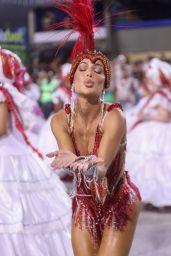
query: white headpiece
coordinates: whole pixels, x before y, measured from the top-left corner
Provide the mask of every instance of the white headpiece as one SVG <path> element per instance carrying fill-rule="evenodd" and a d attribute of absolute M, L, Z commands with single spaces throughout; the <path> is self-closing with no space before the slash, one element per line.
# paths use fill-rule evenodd
<path fill-rule="evenodd" d="M 145 69 L 146 77 L 152 79 L 156 85 L 160 87 L 161 86 L 171 87 L 171 65 L 169 63 L 162 61 L 161 60 L 157 58 L 153 58 L 146 67 Z"/>

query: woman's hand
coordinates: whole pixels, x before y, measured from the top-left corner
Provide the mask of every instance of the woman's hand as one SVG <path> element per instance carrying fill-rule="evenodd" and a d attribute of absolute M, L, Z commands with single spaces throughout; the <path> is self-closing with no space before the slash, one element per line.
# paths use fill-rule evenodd
<path fill-rule="evenodd" d="M 141 122 L 146 121 L 150 120 L 150 118 L 148 114 L 145 114 L 141 112 L 139 112 L 137 116 L 139 121 L 143 121 Z"/>
<path fill-rule="evenodd" d="M 81 158 L 75 161 L 68 166 L 72 169 L 73 169 L 73 171 L 85 172 L 87 169 L 94 165 L 98 165 L 100 166 L 104 164 L 104 161 L 100 158 L 93 156 L 95 157 L 90 158 L 92 157 L 86 157 L 82 159 Z"/>
<path fill-rule="evenodd" d="M 86 172 L 86 170 L 94 165 L 101 166 L 104 164 L 104 160 L 95 156 L 89 157 L 78 157 L 77 159 L 77 156 L 71 152 L 67 150 L 59 150 L 57 151 L 51 152 L 46 155 L 47 157 L 51 158 L 55 157 L 56 158 L 52 161 L 51 166 L 55 171 L 55 169 L 64 168 L 71 168 L 73 171 L 78 172 L 76 171 L 82 172 Z"/>
<path fill-rule="evenodd" d="M 55 157 L 51 164 L 51 166 L 54 170 L 57 169 L 62 168 L 66 168 L 68 167 L 76 160 L 77 156 L 71 152 L 70 151 L 61 149 L 61 150 L 56 151 L 48 153 L 46 156 L 50 158 L 51 158 Z"/>

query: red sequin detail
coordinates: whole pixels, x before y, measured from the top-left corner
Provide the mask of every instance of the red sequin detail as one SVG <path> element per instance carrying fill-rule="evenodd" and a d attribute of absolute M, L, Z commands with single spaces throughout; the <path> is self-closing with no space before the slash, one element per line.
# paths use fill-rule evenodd
<path fill-rule="evenodd" d="M 127 172 L 125 171 L 118 184 L 117 181 L 120 174 L 124 167 L 125 159 L 125 150 L 126 146 L 123 146 L 118 152 L 110 167 L 109 167 L 106 175 L 107 179 L 108 190 L 104 191 L 104 185 L 101 183 L 104 181 L 98 181 L 96 185 L 92 182 L 88 188 L 85 184 L 83 174 L 80 178 L 80 183 L 77 187 L 77 195 L 74 197 L 72 205 L 73 211 L 73 218 L 75 225 L 81 228 L 86 228 L 89 232 L 97 248 L 100 244 L 103 232 L 104 226 L 111 227 L 116 230 L 122 230 L 126 226 L 127 222 L 130 218 L 130 216 L 133 206 L 134 201 L 141 199 L 139 192 L 135 185 L 131 182 Z M 98 125 L 96 133 L 94 146 L 92 154 L 97 155 L 98 150 L 100 143 L 102 135 Z M 115 103 L 105 108 L 108 112 L 115 108 L 123 110 L 120 103 Z M 71 134 L 76 153 L 79 157 L 80 153 L 76 143 L 73 131 Z M 97 189 L 101 197 L 105 196 L 104 204 L 97 200 Z M 71 110 L 69 106 L 68 108 L 69 112 L 67 113 L 71 114 Z"/>
<path fill-rule="evenodd" d="M 65 110 L 66 114 L 71 114 L 71 111 L 70 104 L 66 104 L 65 106 Z"/>

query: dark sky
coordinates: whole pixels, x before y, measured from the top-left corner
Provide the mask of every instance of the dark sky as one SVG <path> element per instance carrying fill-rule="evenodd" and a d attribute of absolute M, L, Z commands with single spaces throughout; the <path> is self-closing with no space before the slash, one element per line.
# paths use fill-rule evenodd
<path fill-rule="evenodd" d="M 117 0 L 116 2 L 120 3 L 122 6 L 127 8 L 128 9 L 132 9 L 136 10 L 137 15 L 143 20 L 149 20 L 162 19 L 166 19 L 170 18 L 171 20 L 171 0 L 129 0 Z"/>
<path fill-rule="evenodd" d="M 167 19 L 171 19 L 171 0 L 98 0 L 98 5 L 100 6 L 99 11 L 103 10 L 102 3 L 107 2 L 110 4 L 115 2 L 119 7 L 119 11 L 126 10 L 134 10 L 133 13 L 134 13 L 138 16 L 139 20 L 148 20 Z M 9 24 L 12 24 L 16 26 L 26 25 L 27 21 L 26 9 L 26 5 L 22 5 L 25 3 L 35 3 L 35 1 L 45 3 L 43 2 L 52 1 L 50 0 L 0 0 L 0 27 L 8 27 Z M 13 3 L 13 4 L 8 3 L 10 2 Z M 18 4 L 14 4 L 15 3 L 19 3 Z"/>

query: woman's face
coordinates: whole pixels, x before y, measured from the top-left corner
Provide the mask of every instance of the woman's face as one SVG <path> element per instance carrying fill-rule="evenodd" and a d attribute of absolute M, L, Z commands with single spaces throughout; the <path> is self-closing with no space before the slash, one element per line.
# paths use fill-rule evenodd
<path fill-rule="evenodd" d="M 81 96 L 97 99 L 99 99 L 101 96 L 104 89 L 105 77 L 105 73 L 103 63 L 99 60 L 95 61 L 95 63 L 88 59 L 83 59 L 79 64 L 74 75 L 73 85 L 77 94 Z"/>

